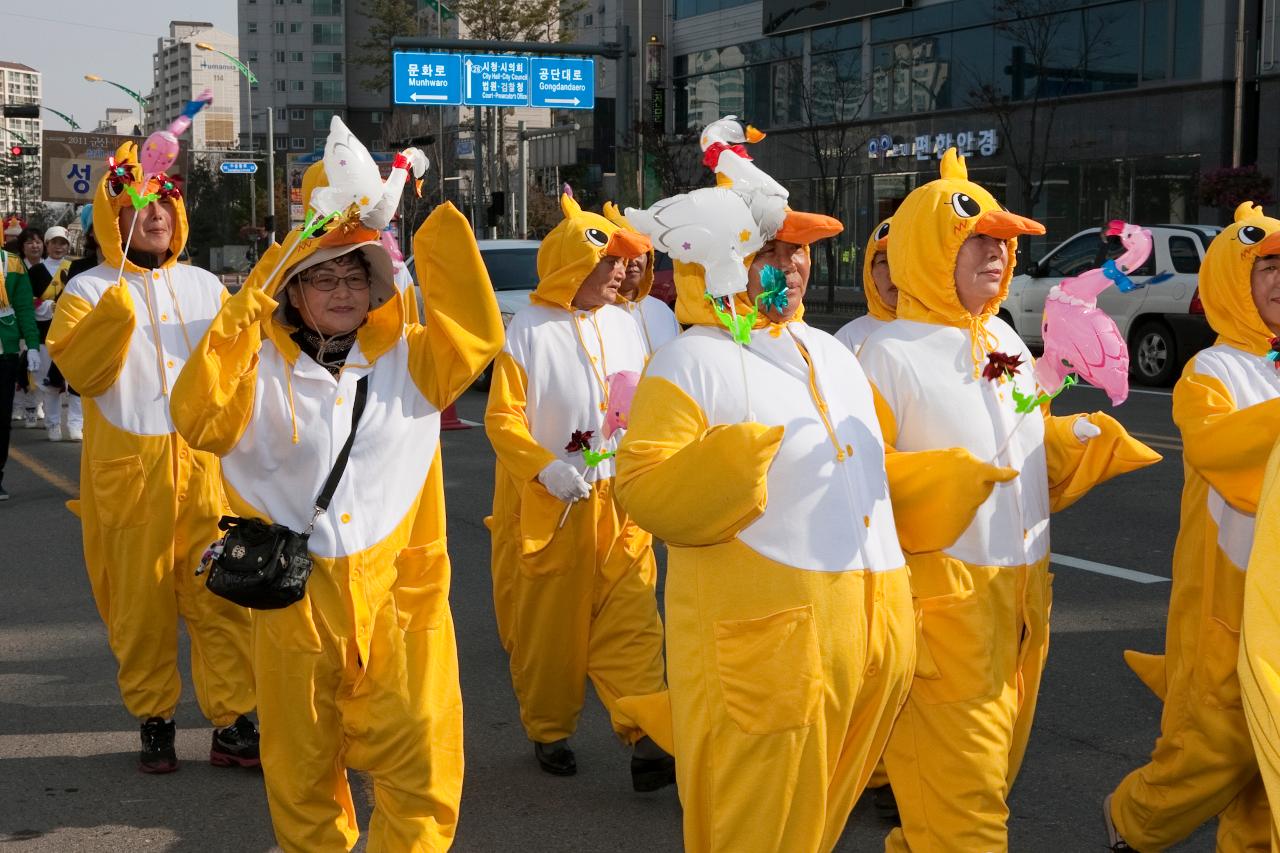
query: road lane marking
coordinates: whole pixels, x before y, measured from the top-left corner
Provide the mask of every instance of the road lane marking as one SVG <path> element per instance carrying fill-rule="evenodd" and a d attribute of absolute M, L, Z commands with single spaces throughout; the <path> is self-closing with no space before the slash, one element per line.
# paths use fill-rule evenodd
<path fill-rule="evenodd" d="M 1144 389 L 1129 387 L 1129 393 L 1163 396 L 1172 396 L 1172 391 L 1164 391 L 1149 389 Z M 1086 382 L 1082 381 L 1077 383 L 1076 387 L 1082 389 L 1104 391 L 1104 389 L 1092 385 Z"/>
<path fill-rule="evenodd" d="M 1051 563 L 1063 566 L 1075 568 L 1145 584 L 1161 583 L 1170 582 L 1171 578 L 1159 576 L 1142 572 L 1063 555 L 1050 553 Z"/>
<path fill-rule="evenodd" d="M 1159 434 L 1130 431 L 1130 435 L 1141 440 L 1148 445 L 1160 449 L 1183 451 L 1183 445 L 1179 437 Z"/>
<path fill-rule="evenodd" d="M 74 499 L 79 497 L 79 489 L 77 485 L 19 449 L 10 447 L 10 457 L 59 490 Z"/>

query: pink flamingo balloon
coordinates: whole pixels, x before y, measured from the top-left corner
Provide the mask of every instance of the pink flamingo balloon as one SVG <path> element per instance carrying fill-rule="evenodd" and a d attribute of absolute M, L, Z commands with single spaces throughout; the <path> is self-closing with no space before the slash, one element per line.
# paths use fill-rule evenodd
<path fill-rule="evenodd" d="M 190 126 L 195 115 L 206 106 L 212 103 L 213 97 L 211 89 L 206 88 L 196 98 L 188 103 L 181 114 L 166 129 L 153 132 L 143 144 L 138 158 L 143 170 L 144 179 L 163 173 L 176 161 L 179 151 L 178 139 Z"/>
<path fill-rule="evenodd" d="M 609 405 L 602 431 L 604 438 L 610 438 L 617 430 L 627 428 L 630 409 L 637 385 L 640 379 L 640 374 L 634 371 L 624 370 L 610 374 L 606 380 Z"/>
<path fill-rule="evenodd" d="M 1097 296 L 1114 282 L 1125 291 L 1133 288 L 1126 275 L 1142 265 L 1150 255 L 1153 245 L 1151 231 L 1116 219 L 1110 223 L 1106 231 L 1107 236 L 1119 236 L 1125 251 L 1115 261 L 1063 281 L 1053 287 L 1047 296 L 1042 323 L 1044 354 L 1035 364 L 1035 376 L 1040 385 L 1049 390 L 1059 388 L 1066 374 L 1073 372 L 1107 393 L 1114 406 L 1127 400 L 1129 361 L 1127 345 L 1114 321 L 1097 307 Z"/>

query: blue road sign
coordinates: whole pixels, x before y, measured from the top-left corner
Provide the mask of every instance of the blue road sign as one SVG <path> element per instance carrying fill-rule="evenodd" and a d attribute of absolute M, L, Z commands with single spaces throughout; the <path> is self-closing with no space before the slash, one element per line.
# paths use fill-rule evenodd
<path fill-rule="evenodd" d="M 506 55 L 464 55 L 463 60 L 464 87 L 463 102 L 468 105 L 506 107 L 529 105 L 530 95 L 530 57 Z"/>
<path fill-rule="evenodd" d="M 586 59 L 550 57 L 534 57 L 532 61 L 531 96 L 531 105 L 535 107 L 549 107 L 563 109 L 592 109 L 594 105 L 594 59 Z"/>
<path fill-rule="evenodd" d="M 458 105 L 462 103 L 462 60 L 458 54 L 397 52 L 393 56 L 393 85 L 394 103 L 417 105 Z"/>
<path fill-rule="evenodd" d="M 225 174 L 252 174 L 256 173 L 258 167 L 256 162 L 248 161 L 222 161 L 219 167 L 220 171 Z"/>

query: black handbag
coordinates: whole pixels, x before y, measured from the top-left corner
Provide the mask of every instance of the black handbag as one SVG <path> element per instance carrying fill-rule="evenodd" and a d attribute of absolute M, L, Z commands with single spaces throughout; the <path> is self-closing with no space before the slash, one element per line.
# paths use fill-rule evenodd
<path fill-rule="evenodd" d="M 219 528 L 227 532 L 206 554 L 196 575 L 207 573 L 206 586 L 210 591 L 243 607 L 268 610 L 285 608 L 302 599 L 313 566 L 308 547 L 309 537 L 317 520 L 328 508 L 347 463 L 367 397 L 368 375 L 357 381 L 350 433 L 315 501 L 313 517 L 306 530 L 300 534 L 283 525 L 225 515 L 219 522 Z"/>

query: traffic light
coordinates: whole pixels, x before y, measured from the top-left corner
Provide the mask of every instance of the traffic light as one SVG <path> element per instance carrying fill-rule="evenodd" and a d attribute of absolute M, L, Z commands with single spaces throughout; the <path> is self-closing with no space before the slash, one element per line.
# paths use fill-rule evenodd
<path fill-rule="evenodd" d="M 8 149 L 10 155 L 14 157 L 27 156 L 38 156 L 39 150 L 37 146 L 13 144 Z"/>
<path fill-rule="evenodd" d="M 7 104 L 3 106 L 3 115 L 7 118 L 29 118 L 34 119 L 39 117 L 40 106 L 37 104 Z"/>

